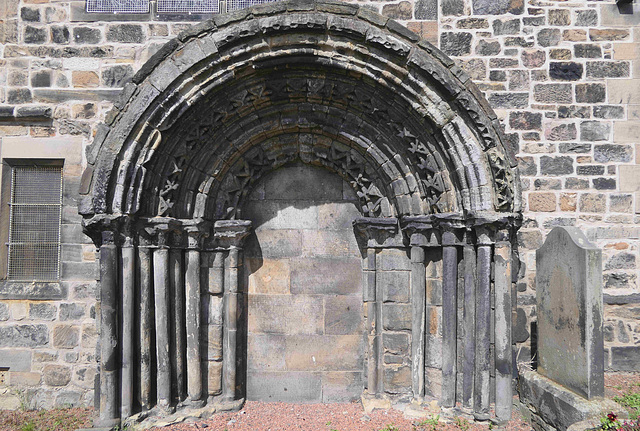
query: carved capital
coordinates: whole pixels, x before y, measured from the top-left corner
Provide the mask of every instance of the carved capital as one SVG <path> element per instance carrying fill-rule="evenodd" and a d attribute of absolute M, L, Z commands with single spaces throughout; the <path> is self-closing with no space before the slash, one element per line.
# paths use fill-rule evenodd
<path fill-rule="evenodd" d="M 151 240 L 153 244 L 160 248 L 168 248 L 171 244 L 171 237 L 173 233 L 179 232 L 180 225 L 180 221 L 176 219 L 168 217 L 155 217 L 146 220 L 145 228 L 144 229 L 146 233 Z"/>
<path fill-rule="evenodd" d="M 403 232 L 409 240 L 411 246 L 436 247 L 441 244 L 441 235 L 435 224 L 432 216 L 409 216 L 407 217 L 403 217 L 400 222 Z"/>
<path fill-rule="evenodd" d="M 377 218 L 361 217 L 354 220 L 353 223 L 355 229 L 366 241 L 368 247 L 378 247 L 383 245 L 387 239 L 392 238 L 398 233 L 398 219 L 393 217 L 385 218 Z"/>
<path fill-rule="evenodd" d="M 98 214 L 89 219 L 83 220 L 83 232 L 93 239 L 94 244 L 99 247 L 106 244 L 127 245 L 131 244 L 131 226 L 133 222 L 130 216 L 126 215 L 116 215 Z"/>
<path fill-rule="evenodd" d="M 192 249 L 199 249 L 202 244 L 202 240 L 210 235 L 210 229 L 211 225 L 207 222 L 200 218 L 189 220 L 184 221 L 182 226 L 183 230 L 186 234 L 187 238 L 187 248 Z"/>
<path fill-rule="evenodd" d="M 435 223 L 442 232 L 442 245 L 462 245 L 465 243 L 466 225 L 464 215 L 457 213 L 443 213 L 434 215 L 433 218 Z"/>
<path fill-rule="evenodd" d="M 243 240 L 249 235 L 252 223 L 248 220 L 219 220 L 214 223 L 214 237 L 219 246 L 225 248 L 241 248 Z"/>

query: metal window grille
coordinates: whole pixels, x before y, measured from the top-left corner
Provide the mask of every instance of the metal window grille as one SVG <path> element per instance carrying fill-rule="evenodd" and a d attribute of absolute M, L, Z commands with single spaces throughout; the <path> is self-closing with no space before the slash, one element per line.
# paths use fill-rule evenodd
<path fill-rule="evenodd" d="M 12 168 L 10 223 L 8 251 L 8 279 L 19 281 L 55 281 L 59 279 L 60 243 L 60 231 L 62 207 L 62 167 L 16 166 Z"/>
<path fill-rule="evenodd" d="M 232 11 L 241 9 L 260 4 L 273 2 L 277 0 L 227 0 L 228 11 Z"/>
<path fill-rule="evenodd" d="M 220 4 L 219 0 L 157 0 L 157 9 L 159 13 L 220 13 Z"/>
<path fill-rule="evenodd" d="M 150 9 L 150 5 L 149 0 L 86 0 L 86 6 L 87 12 L 92 13 L 149 13 Z"/>

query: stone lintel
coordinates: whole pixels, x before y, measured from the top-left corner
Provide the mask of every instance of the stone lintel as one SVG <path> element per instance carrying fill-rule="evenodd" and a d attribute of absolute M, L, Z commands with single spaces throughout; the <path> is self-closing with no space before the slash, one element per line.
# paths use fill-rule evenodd
<path fill-rule="evenodd" d="M 603 416 L 612 411 L 619 412 L 624 411 L 619 405 L 611 400 L 600 398 L 588 400 L 581 396 L 533 370 L 519 370 L 518 389 L 521 402 L 525 404 L 532 412 L 546 423 L 559 430 L 565 430 L 575 423 Z"/>
<path fill-rule="evenodd" d="M 170 236 L 175 233 L 179 233 L 181 225 L 180 220 L 170 217 L 154 217 L 145 220 L 145 229 L 151 236 L 155 238 L 155 243 L 158 247 L 167 248 L 170 244 Z"/>
<path fill-rule="evenodd" d="M 88 219 L 83 219 L 82 223 L 84 233 L 89 236 L 98 247 L 103 244 L 110 243 L 120 243 L 123 239 L 122 234 L 129 231 L 131 220 L 130 216 L 121 214 L 98 214 Z"/>
<path fill-rule="evenodd" d="M 187 247 L 190 249 L 199 249 L 202 244 L 202 239 L 209 236 L 211 227 L 210 223 L 201 218 L 195 218 L 197 219 L 185 220 L 182 224 L 183 230 L 187 235 Z"/>
<path fill-rule="evenodd" d="M 241 247 L 243 241 L 249 234 L 253 223 L 249 220 L 219 220 L 214 223 L 214 237 L 219 246 L 226 248 L 237 248 Z"/>

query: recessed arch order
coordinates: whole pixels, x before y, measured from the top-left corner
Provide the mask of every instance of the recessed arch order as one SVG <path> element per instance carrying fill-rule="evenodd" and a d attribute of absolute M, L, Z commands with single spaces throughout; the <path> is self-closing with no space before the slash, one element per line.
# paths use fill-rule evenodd
<path fill-rule="evenodd" d="M 456 400 L 457 357 L 464 355 L 463 401 L 469 402 L 474 391 L 474 411 L 483 418 L 489 410 L 489 351 L 495 350 L 496 415 L 504 419 L 511 415 L 511 249 L 522 201 L 515 157 L 496 116 L 464 71 L 436 48 L 396 22 L 363 7 L 329 0 L 275 2 L 223 15 L 197 25 L 165 44 L 126 85 L 88 149 L 79 207 L 86 231 L 100 248 L 101 333 L 100 418 L 109 425 L 134 413 L 133 387 L 143 410 L 154 400 L 163 408 L 188 398 L 195 405 L 205 398 L 200 341 L 201 292 L 223 297 L 222 354 L 208 358 L 209 375 L 221 370 L 218 395 L 231 407 L 237 399 L 235 305 L 239 296 L 238 254 L 251 222 L 243 220 L 242 207 L 254 184 L 271 171 L 294 161 L 327 168 L 347 181 L 357 194 L 362 215 L 353 226 L 366 237 L 363 268 L 364 301 L 369 308 L 368 395 L 384 394 L 381 342 L 382 297 L 375 292 L 376 252 L 385 247 L 407 248 L 411 255 L 411 305 L 413 309 L 411 364 L 413 396 L 425 400 L 425 248 L 441 248 L 443 339 L 441 405 L 453 406 Z M 464 303 L 475 307 L 468 333 L 475 350 L 457 352 L 457 278 L 470 287 Z M 200 267 L 210 266 L 213 281 L 201 286 Z M 182 325 L 186 328 L 186 340 L 169 331 Z M 459 261 L 469 263 L 464 274 L 457 275 Z M 133 357 L 141 360 L 134 384 Z M 150 333 L 155 335 L 156 356 L 151 354 Z M 134 342 L 133 324 L 139 324 L 139 340 Z M 168 325 L 164 317 L 172 312 L 176 324 Z M 139 298 L 139 309 L 133 309 L 133 298 Z M 493 303 L 495 322 L 490 324 Z"/>
<path fill-rule="evenodd" d="M 440 51 L 401 26 L 366 9 L 347 4 L 295 2 L 271 4 L 220 17 L 197 26 L 162 47 L 125 88 L 108 124 L 100 128 L 88 155 L 91 186 L 80 210 L 86 216 L 104 213 L 210 219 L 235 218 L 238 205 L 248 185 L 263 173 L 293 158 L 328 167 L 350 182 L 360 197 L 364 216 L 413 216 L 444 212 L 519 212 L 521 205 L 514 155 L 502 135 L 496 116 L 467 75 Z"/>

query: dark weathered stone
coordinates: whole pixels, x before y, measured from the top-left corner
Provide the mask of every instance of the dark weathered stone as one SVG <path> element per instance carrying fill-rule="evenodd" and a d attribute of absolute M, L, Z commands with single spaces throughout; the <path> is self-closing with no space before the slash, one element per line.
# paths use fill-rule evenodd
<path fill-rule="evenodd" d="M 509 118 L 509 124 L 512 129 L 519 130 L 541 130 L 542 126 L 542 114 L 538 113 L 533 113 L 526 111 L 515 111 L 510 113 Z"/>
<path fill-rule="evenodd" d="M 601 103 L 605 101 L 606 97 L 606 88 L 604 84 L 595 83 L 593 84 L 576 84 L 575 93 L 576 91 L 576 103 Z"/>
<path fill-rule="evenodd" d="M 566 156 L 558 156 L 554 157 L 550 156 L 542 156 L 540 159 L 540 173 L 543 175 L 564 175 L 573 173 L 573 158 Z"/>
<path fill-rule="evenodd" d="M 586 78 L 613 78 L 628 77 L 630 74 L 630 67 L 629 62 L 623 61 L 588 61 L 586 64 Z"/>
<path fill-rule="evenodd" d="M 24 30 L 24 42 L 28 44 L 42 44 L 46 42 L 47 38 L 47 33 L 45 28 L 31 26 L 27 25 Z"/>
<path fill-rule="evenodd" d="M 57 311 L 57 307 L 55 305 L 47 303 L 31 303 L 29 306 L 29 318 L 36 320 L 55 320 Z"/>
<path fill-rule="evenodd" d="M 575 44 L 574 47 L 574 53 L 576 58 L 602 58 L 602 51 L 600 45 L 592 44 Z"/>
<path fill-rule="evenodd" d="M 100 42 L 102 38 L 102 35 L 100 29 L 87 27 L 77 27 L 73 29 L 73 38 L 75 43 L 82 44 L 96 44 Z"/>
<path fill-rule="evenodd" d="M 602 255 L 600 249 L 591 244 L 578 228 L 568 227 L 555 227 L 548 236 L 544 244 L 536 253 L 536 293 L 538 309 L 538 372 L 547 377 L 589 399 L 604 396 L 603 342 L 602 327 L 603 316 L 602 289 Z M 556 348 L 560 345 L 564 346 L 560 351 Z"/>
<path fill-rule="evenodd" d="M 119 24 L 117 25 L 112 25 L 108 27 L 106 35 L 107 41 L 111 42 L 130 43 L 143 43 L 145 38 L 141 26 L 136 24 Z"/>
<path fill-rule="evenodd" d="M 537 37 L 538 44 L 543 47 L 547 47 L 554 46 L 558 45 L 561 39 L 561 31 L 558 29 L 548 28 L 544 28 L 538 32 Z"/>
<path fill-rule="evenodd" d="M 575 25 L 578 26 L 592 27 L 597 26 L 598 16 L 596 9 L 587 9 L 585 10 L 576 10 L 576 20 Z"/>
<path fill-rule="evenodd" d="M 611 132 L 611 127 L 610 123 L 597 121 L 584 121 L 580 123 L 580 139 L 584 141 L 605 141 L 609 139 Z"/>
<path fill-rule="evenodd" d="M 61 303 L 60 306 L 60 313 L 59 318 L 61 321 L 72 320 L 81 320 L 85 316 L 86 312 L 86 305 L 81 303 Z"/>
<path fill-rule="evenodd" d="M 452 32 L 443 32 L 440 37 L 440 48 L 445 54 L 453 56 L 463 56 L 471 53 L 471 45 L 472 37 L 471 33 L 463 32 L 456 33 Z"/>
<path fill-rule="evenodd" d="M 534 101 L 542 103 L 572 103 L 573 101 L 572 88 L 570 84 L 536 84 L 534 87 Z"/>
<path fill-rule="evenodd" d="M 14 325 L 8 326 L 0 327 L 0 347 L 36 347 L 46 345 L 49 341 L 49 331 L 46 325 Z"/>
<path fill-rule="evenodd" d="M 608 144 L 603 144 L 594 146 L 594 160 L 601 163 L 614 162 L 630 162 L 633 154 L 633 150 L 631 146 L 626 145 Z"/>
<path fill-rule="evenodd" d="M 414 11 L 415 19 L 422 20 L 436 20 L 438 16 L 438 3 L 433 0 L 417 0 L 414 7 L 415 9 Z M 444 8 L 444 2 L 443 5 Z"/>
<path fill-rule="evenodd" d="M 501 15 L 509 13 L 519 15 L 524 12 L 524 2 L 521 0 L 499 0 L 495 1 L 487 0 L 475 0 L 472 2 L 473 8 L 473 15 Z"/>
<path fill-rule="evenodd" d="M 20 16 L 21 20 L 29 22 L 40 22 L 41 17 L 39 9 L 30 7 L 22 7 L 20 10 Z"/>
<path fill-rule="evenodd" d="M 404 20 L 408 20 L 412 18 L 413 14 L 413 6 L 410 2 L 406 1 L 401 2 L 396 4 L 388 4 L 383 6 L 382 10 L 382 14 L 391 18 L 395 19 Z"/>
<path fill-rule="evenodd" d="M 133 76 L 133 68 L 129 65 L 117 65 L 112 67 L 107 68 L 102 71 L 102 84 L 107 87 L 123 87 Z"/>
<path fill-rule="evenodd" d="M 66 386 L 71 380 L 71 370 L 68 366 L 56 365 L 46 365 L 43 370 L 43 376 L 45 384 L 52 386 Z"/>
<path fill-rule="evenodd" d="M 590 108 L 586 106 L 567 105 L 563 106 L 558 106 L 558 119 L 573 118 L 590 118 Z"/>
<path fill-rule="evenodd" d="M 620 106 L 610 105 L 599 105 L 597 106 L 593 106 L 593 117 L 603 119 L 620 119 L 624 118 L 624 107 Z"/>
<path fill-rule="evenodd" d="M 505 35 L 514 35 L 520 33 L 520 19 L 510 19 L 506 20 L 502 19 L 498 19 L 493 22 L 493 30 L 494 36 Z"/>
<path fill-rule="evenodd" d="M 601 165 L 579 165 L 581 166 L 577 166 L 577 172 L 575 172 L 579 175 L 603 175 L 605 170 L 605 167 Z"/>
<path fill-rule="evenodd" d="M 490 56 L 498 54 L 501 50 L 501 46 L 499 41 L 495 40 L 489 40 L 481 39 L 476 46 L 475 49 L 476 54 L 483 56 Z"/>
<path fill-rule="evenodd" d="M 496 92 L 489 95 L 488 100 L 491 106 L 495 109 L 505 108 L 506 109 L 522 109 L 527 107 L 529 103 L 529 93 L 515 93 L 517 92 L 501 93 Z"/>
<path fill-rule="evenodd" d="M 70 34 L 69 30 L 67 26 L 51 26 L 50 31 L 51 29 L 51 42 L 58 44 L 68 44 L 70 40 Z"/>
<path fill-rule="evenodd" d="M 507 80 L 507 76 L 505 71 L 501 70 L 491 70 L 489 74 L 489 79 L 490 81 L 499 82 L 504 82 Z"/>
<path fill-rule="evenodd" d="M 573 62 L 551 62 L 549 68 L 549 76 L 553 79 L 573 81 L 581 79 L 583 74 L 583 68 L 582 64 L 577 63 Z"/>

